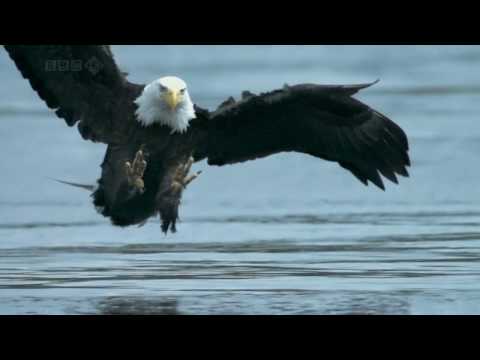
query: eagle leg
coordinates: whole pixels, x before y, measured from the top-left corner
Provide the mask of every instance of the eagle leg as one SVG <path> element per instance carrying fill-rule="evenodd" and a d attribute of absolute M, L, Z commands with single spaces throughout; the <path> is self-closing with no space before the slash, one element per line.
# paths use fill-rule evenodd
<path fill-rule="evenodd" d="M 147 164 L 145 160 L 143 150 L 140 149 L 136 154 L 134 159 L 131 164 L 128 160 L 125 164 L 125 168 L 128 184 L 133 187 L 142 195 L 145 191 L 145 185 L 143 179 L 144 174 Z"/>
<path fill-rule="evenodd" d="M 159 211 L 162 223 L 161 228 L 165 235 L 170 228 L 171 233 L 176 233 L 176 223 L 178 219 L 178 209 L 180 205 L 180 200 L 183 192 L 189 184 L 201 174 L 201 170 L 194 174 L 188 175 L 194 160 L 191 156 L 186 162 L 179 165 L 175 168 L 171 184 L 167 191 L 163 192 L 159 202 Z"/>

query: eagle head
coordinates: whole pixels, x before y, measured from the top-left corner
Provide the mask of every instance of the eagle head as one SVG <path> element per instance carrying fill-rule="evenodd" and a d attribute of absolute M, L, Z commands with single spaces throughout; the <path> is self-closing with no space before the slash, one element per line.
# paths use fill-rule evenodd
<path fill-rule="evenodd" d="M 159 123 L 168 126 L 172 129 L 172 133 L 178 132 L 182 133 L 186 131 L 188 127 L 189 121 L 195 117 L 194 105 L 190 98 L 186 84 L 182 79 L 172 76 L 167 76 L 159 79 L 147 85 L 140 96 L 135 101 L 137 106 L 136 115 L 138 121 L 144 126 L 149 126 L 155 123 Z"/>

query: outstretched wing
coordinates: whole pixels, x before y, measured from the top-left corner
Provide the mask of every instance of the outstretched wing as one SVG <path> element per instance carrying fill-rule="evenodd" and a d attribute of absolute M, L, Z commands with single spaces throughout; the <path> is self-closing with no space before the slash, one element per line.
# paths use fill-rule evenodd
<path fill-rule="evenodd" d="M 32 87 L 45 102 L 49 108 L 54 109 L 57 116 L 64 119 L 68 125 L 72 126 L 79 122 L 78 127 L 81 134 L 86 139 L 108 143 L 117 141 L 123 129 L 118 123 L 125 119 L 124 111 L 127 98 L 140 86 L 129 83 L 116 64 L 109 46 L 103 45 L 89 45 L 85 46 L 67 45 L 6 45 L 5 48 L 24 78 L 28 79 Z"/>
<path fill-rule="evenodd" d="M 407 137 L 400 127 L 386 117 L 350 96 L 373 84 L 342 86 L 304 85 L 290 87 L 257 96 L 246 92 L 239 103 L 230 98 L 214 112 L 208 115 L 207 134 L 205 141 L 196 155 L 197 159 L 207 158 L 210 165 L 225 165 L 259 158 L 286 151 L 294 151 L 309 154 L 326 160 L 338 162 L 342 167 L 349 170 L 365 185 L 370 181 L 384 190 L 384 185 L 380 174 L 393 182 L 398 183 L 396 175 L 409 176 L 406 167 L 410 166 L 408 151 L 409 147 Z"/>

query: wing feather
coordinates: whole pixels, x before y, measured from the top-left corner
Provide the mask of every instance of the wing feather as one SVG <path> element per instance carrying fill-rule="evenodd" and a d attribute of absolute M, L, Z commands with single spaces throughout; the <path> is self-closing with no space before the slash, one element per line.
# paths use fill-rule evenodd
<path fill-rule="evenodd" d="M 116 64 L 109 46 L 101 45 L 6 45 L 5 48 L 24 78 L 28 79 L 32 87 L 49 108 L 53 109 L 58 117 L 64 119 L 69 126 L 73 126 L 78 123 L 79 131 L 85 139 L 109 143 L 118 140 L 120 123 L 124 117 L 125 107 L 128 102 L 125 98 L 129 93 L 128 89 L 133 89 L 137 85 L 129 83 Z"/>
<path fill-rule="evenodd" d="M 381 189 L 385 188 L 381 175 L 394 183 L 398 183 L 397 175 L 408 177 L 406 168 L 410 166 L 408 138 L 400 127 L 385 116 L 352 97 L 357 92 L 374 84 L 348 85 L 341 86 L 304 84 L 293 86 L 287 86 L 282 89 L 263 94 L 246 96 L 239 102 L 229 101 L 207 116 L 207 135 L 196 156 L 197 160 L 207 158 L 210 165 L 231 164 L 259 158 L 286 151 L 294 151 L 306 153 L 326 160 L 338 162 L 340 166 L 348 170 L 364 184 L 371 182 Z"/>

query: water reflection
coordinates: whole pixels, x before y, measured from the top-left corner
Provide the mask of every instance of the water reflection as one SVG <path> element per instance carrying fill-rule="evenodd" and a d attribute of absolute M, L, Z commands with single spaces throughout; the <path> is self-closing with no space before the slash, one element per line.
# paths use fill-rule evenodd
<path fill-rule="evenodd" d="M 180 315 L 178 308 L 178 300 L 174 298 L 152 298 L 130 297 L 109 297 L 104 299 L 103 299 L 96 304 L 96 308 L 101 315 Z"/>

